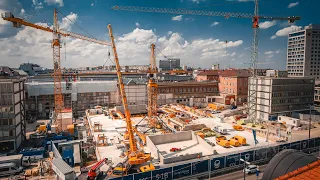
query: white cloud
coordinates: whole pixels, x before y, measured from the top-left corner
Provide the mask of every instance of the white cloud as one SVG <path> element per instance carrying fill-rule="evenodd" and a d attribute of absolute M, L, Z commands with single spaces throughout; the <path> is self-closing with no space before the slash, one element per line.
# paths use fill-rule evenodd
<path fill-rule="evenodd" d="M 168 35 L 171 35 L 173 32 L 172 31 L 168 31 Z"/>
<path fill-rule="evenodd" d="M 299 2 L 293 2 L 295 3 L 290 3 L 288 6 L 288 8 L 291 8 L 299 5 Z"/>
<path fill-rule="evenodd" d="M 22 13 L 25 13 L 25 11 L 22 7 L 22 5 L 17 1 L 19 0 L 0 0 L 0 13 L 9 12 L 13 12 L 11 13 L 17 16 L 22 16 Z M 15 35 L 19 30 L 20 29 L 14 28 L 12 27 L 12 23 L 8 21 L 6 21 L 1 18 L 0 19 L 0 38 L 4 38 Z"/>
<path fill-rule="evenodd" d="M 135 23 L 136 27 L 140 27 L 140 24 L 137 22 Z"/>
<path fill-rule="evenodd" d="M 275 55 L 270 54 L 272 55 L 268 55 L 267 58 L 271 58 Z"/>
<path fill-rule="evenodd" d="M 60 29 L 64 29 L 65 30 L 70 31 L 71 27 L 72 24 L 77 21 L 78 17 L 78 15 L 72 12 L 70 14 L 63 18 L 62 17 L 62 22 L 60 24 Z"/>
<path fill-rule="evenodd" d="M 273 54 L 273 51 L 268 51 L 263 54 L 267 55 Z"/>
<path fill-rule="evenodd" d="M 270 37 L 271 40 L 276 38 L 278 36 L 274 35 Z"/>
<path fill-rule="evenodd" d="M 154 30 L 136 28 L 132 31 L 116 37 L 116 44 L 119 56 L 119 60 L 122 65 L 126 64 L 130 65 L 135 64 L 148 64 L 148 60 L 150 55 L 150 44 L 155 43 L 157 47 L 164 55 L 181 58 L 184 64 L 197 62 L 197 66 L 210 66 L 213 60 L 216 61 L 222 60 L 225 56 L 225 42 L 218 39 L 208 38 L 207 39 L 199 38 L 191 40 L 187 40 L 179 33 L 175 32 L 167 33 L 170 35 L 161 37 L 156 34 Z M 2 64 L 12 67 L 16 67 L 21 63 L 29 61 L 34 63 L 38 63 L 42 66 L 52 68 L 52 51 L 51 46 L 52 34 L 31 28 L 25 28 L 20 30 L 18 34 L 9 38 L 6 38 L 0 41 L 0 47 L 4 47 L 0 53 Z M 64 62 L 64 48 L 61 49 L 61 66 L 68 68 L 72 67 L 95 66 L 101 66 L 107 59 L 107 48 L 111 53 L 111 48 L 91 43 L 77 39 L 69 38 L 63 38 L 62 41 L 66 42 L 66 60 Z M 241 46 L 244 42 L 241 40 L 228 41 L 228 48 L 232 53 L 228 57 L 235 57 L 237 53 L 234 48 Z M 163 55 L 157 52 L 157 60 L 163 59 Z M 38 23 L 44 26 L 49 26 L 44 23 Z M 110 41 L 106 36 L 106 41 Z M 64 22 L 61 19 L 61 24 Z M 222 61 L 221 64 L 225 63 Z"/>
<path fill-rule="evenodd" d="M 245 47 L 244 50 L 248 50 L 252 47 Z"/>
<path fill-rule="evenodd" d="M 94 3 L 91 3 L 91 6 L 94 6 Z"/>
<path fill-rule="evenodd" d="M 190 0 L 193 2 L 199 4 L 201 2 L 199 1 L 204 1 L 206 0 Z"/>
<path fill-rule="evenodd" d="M 276 54 L 278 54 L 282 51 L 280 50 L 275 51 Z"/>
<path fill-rule="evenodd" d="M 45 1 L 48 5 L 52 5 L 59 4 L 60 7 L 63 7 L 64 5 L 64 1 L 62 0 L 45 0 Z"/>
<path fill-rule="evenodd" d="M 299 30 L 303 27 L 300 26 L 292 25 L 290 27 L 286 27 L 277 31 L 275 35 L 271 36 L 271 39 L 275 39 L 277 37 L 283 36 L 287 36 L 288 34 L 297 30 Z"/>
<path fill-rule="evenodd" d="M 218 22 L 213 22 L 210 26 L 212 27 L 218 25 L 220 23 Z"/>
<path fill-rule="evenodd" d="M 259 23 L 259 28 L 262 29 L 267 29 L 277 24 L 278 23 L 274 20 L 272 21 L 267 21 Z"/>
<path fill-rule="evenodd" d="M 181 21 L 183 16 L 184 15 L 180 15 L 172 17 L 172 21 Z"/>
<path fill-rule="evenodd" d="M 43 7 L 43 3 L 42 2 L 38 2 L 38 0 L 32 0 L 33 7 L 36 9 L 42 9 Z"/>
<path fill-rule="evenodd" d="M 25 13 L 25 10 L 22 8 L 20 12 L 20 14 L 22 17 Z"/>

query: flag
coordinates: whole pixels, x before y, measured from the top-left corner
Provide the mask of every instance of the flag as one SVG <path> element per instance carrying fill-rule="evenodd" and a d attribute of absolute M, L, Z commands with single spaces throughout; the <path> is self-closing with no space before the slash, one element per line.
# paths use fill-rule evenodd
<path fill-rule="evenodd" d="M 259 143 L 257 139 L 256 138 L 256 130 L 254 129 L 252 129 L 252 131 L 254 139 L 255 145 Z"/>

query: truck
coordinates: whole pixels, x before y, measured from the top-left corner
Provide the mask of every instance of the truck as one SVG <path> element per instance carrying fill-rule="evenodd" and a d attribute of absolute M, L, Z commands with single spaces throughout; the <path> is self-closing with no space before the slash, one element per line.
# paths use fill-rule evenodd
<path fill-rule="evenodd" d="M 230 147 L 230 143 L 229 142 L 226 138 L 225 136 L 219 136 L 217 137 L 216 138 L 216 144 L 217 144 L 223 147 L 228 148 Z"/>
<path fill-rule="evenodd" d="M 4 156 L 0 157 L 0 164 L 9 163 L 13 163 L 17 165 L 18 166 L 29 166 L 31 164 L 30 159 L 30 157 L 29 156 L 25 156 L 25 157 L 21 154 L 16 155 Z"/>
<path fill-rule="evenodd" d="M 215 128 L 214 126 L 214 130 L 219 133 L 221 134 L 225 134 L 223 135 L 227 134 L 227 129 L 220 126 L 216 126 Z"/>

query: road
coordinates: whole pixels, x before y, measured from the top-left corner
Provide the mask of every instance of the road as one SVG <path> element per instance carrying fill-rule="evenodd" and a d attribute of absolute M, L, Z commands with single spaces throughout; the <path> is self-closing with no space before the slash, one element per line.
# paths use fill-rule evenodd
<path fill-rule="evenodd" d="M 241 170 L 239 171 L 238 171 L 230 173 L 224 175 L 211 178 L 209 179 L 212 180 L 243 180 L 244 178 L 244 174 L 242 170 Z M 264 171 L 267 165 L 268 164 L 260 166 L 259 165 L 260 174 L 259 172 L 259 177 L 257 178 L 256 174 L 254 174 L 246 175 L 246 180 L 258 180 L 262 179 Z M 317 152 L 314 153 L 312 153 L 312 155 L 317 156 L 320 154 Z"/>
<path fill-rule="evenodd" d="M 226 174 L 221 176 L 216 176 L 218 177 L 211 178 L 211 180 L 243 180 L 244 178 L 243 179 L 244 174 L 242 170 L 241 170 L 239 171 L 238 171 Z M 259 173 L 259 177 L 257 178 L 256 174 L 251 174 L 247 175 L 246 173 L 246 180 L 253 180 L 262 179 L 263 173 L 267 165 L 261 165 L 263 166 L 259 166 L 259 168 L 261 172 Z"/>

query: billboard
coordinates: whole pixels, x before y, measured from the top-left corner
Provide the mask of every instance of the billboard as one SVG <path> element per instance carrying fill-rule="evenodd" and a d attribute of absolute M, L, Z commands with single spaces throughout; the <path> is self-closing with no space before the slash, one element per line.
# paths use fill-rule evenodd
<path fill-rule="evenodd" d="M 254 161 L 254 151 L 249 151 L 241 153 L 241 157 L 240 155 L 241 159 L 242 159 L 248 162 Z M 241 164 L 244 162 L 240 161 L 240 165 Z"/>
<path fill-rule="evenodd" d="M 172 167 L 168 168 L 165 168 L 152 171 L 152 180 L 171 180 L 172 178 Z"/>
<path fill-rule="evenodd" d="M 296 142 L 294 142 L 290 143 L 290 149 L 301 150 L 301 146 L 300 143 L 302 142 L 298 141 Z"/>
<path fill-rule="evenodd" d="M 221 157 L 213 158 L 211 161 L 211 165 L 210 163 L 211 169 L 210 167 L 211 171 L 212 171 L 224 168 L 226 167 L 225 164 L 225 159 L 226 157 L 225 156 Z"/>
<path fill-rule="evenodd" d="M 185 164 L 176 166 L 173 167 L 173 179 L 176 179 L 184 177 L 191 176 L 191 163 L 187 163 L 189 164 Z"/>
<path fill-rule="evenodd" d="M 226 156 L 226 167 L 230 167 L 235 166 L 240 164 L 240 153 L 236 154 L 234 154 Z"/>
<path fill-rule="evenodd" d="M 208 171 L 208 167 L 209 163 L 210 160 L 204 160 L 206 161 L 197 162 L 193 162 L 192 165 L 192 175 L 202 173 Z"/>
<path fill-rule="evenodd" d="M 265 148 L 261 149 L 259 149 L 254 151 L 254 160 L 256 161 L 264 159 L 268 158 L 267 157 L 267 152 Z"/>
<path fill-rule="evenodd" d="M 137 180 L 151 180 L 151 175 L 152 177 L 151 172 L 152 171 L 147 172 L 134 174 L 134 179 Z"/>

